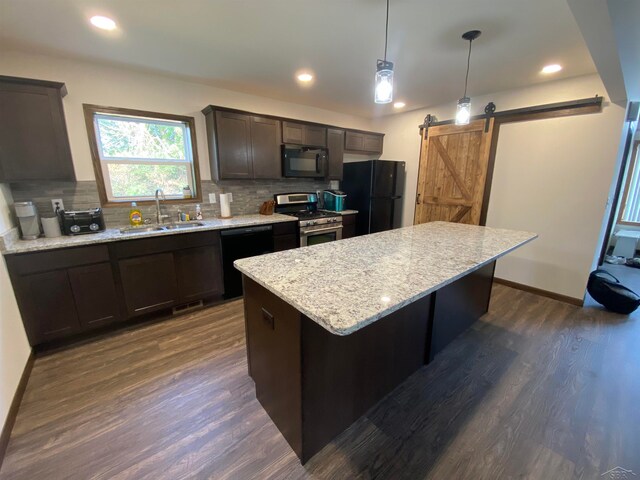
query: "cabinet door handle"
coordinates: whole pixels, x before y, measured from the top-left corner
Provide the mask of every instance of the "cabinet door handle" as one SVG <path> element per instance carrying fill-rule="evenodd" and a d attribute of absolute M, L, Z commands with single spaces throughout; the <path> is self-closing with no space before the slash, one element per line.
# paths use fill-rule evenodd
<path fill-rule="evenodd" d="M 275 328 L 274 321 L 274 316 L 264 308 L 262 308 L 262 317 L 265 322 L 272 330 Z"/>
<path fill-rule="evenodd" d="M 419 192 L 416 197 L 416 204 L 420 204 L 421 202 L 420 203 L 420 198 L 421 194 Z"/>

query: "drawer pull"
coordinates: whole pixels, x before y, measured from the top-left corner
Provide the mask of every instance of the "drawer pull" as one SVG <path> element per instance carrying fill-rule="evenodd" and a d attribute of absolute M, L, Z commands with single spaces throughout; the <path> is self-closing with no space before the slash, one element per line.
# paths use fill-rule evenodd
<path fill-rule="evenodd" d="M 262 308 L 262 317 L 265 322 L 272 330 L 275 328 L 274 321 L 274 316 L 264 308 Z"/>

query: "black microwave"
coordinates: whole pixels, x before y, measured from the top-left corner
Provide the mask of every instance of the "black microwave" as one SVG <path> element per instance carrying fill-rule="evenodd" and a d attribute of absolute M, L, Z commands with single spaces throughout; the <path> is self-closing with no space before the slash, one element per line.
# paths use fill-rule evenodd
<path fill-rule="evenodd" d="M 308 146 L 286 145 L 282 145 L 283 176 L 297 178 L 324 178 L 326 175 L 328 156 L 328 149 Z"/>

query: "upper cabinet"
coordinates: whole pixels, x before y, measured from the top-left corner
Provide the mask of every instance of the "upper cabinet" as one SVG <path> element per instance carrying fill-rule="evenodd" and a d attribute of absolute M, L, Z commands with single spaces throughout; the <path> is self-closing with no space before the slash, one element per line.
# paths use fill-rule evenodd
<path fill-rule="evenodd" d="M 317 125 L 304 124 L 284 121 L 283 124 L 283 143 L 311 146 L 323 147 L 327 147 L 327 128 Z"/>
<path fill-rule="evenodd" d="M 329 128 L 327 130 L 328 164 L 327 179 L 332 180 L 342 180 L 343 176 L 343 163 L 344 155 L 345 131 L 341 129 L 335 129 Z"/>
<path fill-rule="evenodd" d="M 383 147 L 383 134 L 370 133 L 351 131 L 347 131 L 345 138 L 345 152 L 362 153 L 381 154 Z"/>
<path fill-rule="evenodd" d="M 329 158 L 326 177 L 329 180 L 342 180 L 344 152 L 378 156 L 382 153 L 384 134 L 352 130 L 267 115 L 262 115 L 216 106 L 209 106 L 201 111 L 205 115 L 212 176 L 214 180 L 237 179 L 275 179 L 282 178 L 282 144 L 288 144 L 327 148 Z"/>
<path fill-rule="evenodd" d="M 62 98 L 67 93 L 63 83 L 4 76 L 0 76 L 0 182 L 15 182 L 37 180 L 75 180 L 74 172 L 63 107 Z"/>
<path fill-rule="evenodd" d="M 247 114 L 213 109 L 209 107 L 202 112 L 205 113 L 212 175 L 215 180 L 226 179 L 252 179 L 256 178 L 275 179 L 282 178 L 280 158 L 280 121 L 274 119 Z"/>

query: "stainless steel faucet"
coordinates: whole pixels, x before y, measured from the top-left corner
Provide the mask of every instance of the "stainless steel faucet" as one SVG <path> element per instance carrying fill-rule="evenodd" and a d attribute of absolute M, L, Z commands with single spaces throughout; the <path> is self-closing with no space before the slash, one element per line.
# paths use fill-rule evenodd
<path fill-rule="evenodd" d="M 160 200 L 160 195 L 162 198 L 162 200 L 166 201 L 166 198 L 164 193 L 163 190 L 158 188 L 155 192 L 156 212 L 156 213 L 157 224 L 162 224 L 164 219 L 169 217 L 169 215 L 164 214 L 163 215 L 161 211 Z"/>

